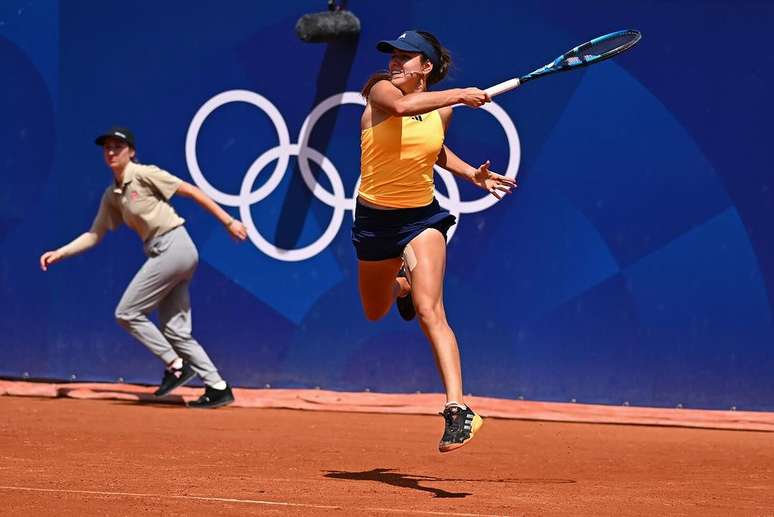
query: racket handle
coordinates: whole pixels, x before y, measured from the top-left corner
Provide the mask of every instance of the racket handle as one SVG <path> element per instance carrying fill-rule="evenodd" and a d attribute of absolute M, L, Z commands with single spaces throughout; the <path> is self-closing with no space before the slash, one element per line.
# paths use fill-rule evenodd
<path fill-rule="evenodd" d="M 491 97 L 501 94 L 514 89 L 520 86 L 521 82 L 519 78 L 515 78 L 503 82 L 486 89 L 485 92 Z"/>
<path fill-rule="evenodd" d="M 520 78 L 515 78 L 503 82 L 488 88 L 484 91 L 491 97 L 501 94 L 514 89 L 520 86 L 521 82 Z M 466 104 L 459 103 L 451 106 L 453 108 L 464 106 Z"/>

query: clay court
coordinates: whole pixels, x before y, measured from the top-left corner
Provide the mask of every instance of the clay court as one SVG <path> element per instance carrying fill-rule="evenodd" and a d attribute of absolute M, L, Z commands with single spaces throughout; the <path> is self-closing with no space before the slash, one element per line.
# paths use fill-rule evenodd
<path fill-rule="evenodd" d="M 0 396 L 0 507 L 4 515 L 420 515 L 633 515 L 774 516 L 774 436 L 771 432 L 646 425 L 528 421 L 490 417 L 475 440 L 463 449 L 442 456 L 435 449 L 442 425 L 441 418 L 430 415 L 350 412 L 340 404 L 326 411 L 232 407 L 215 410 L 191 410 L 174 403 L 156 403 L 126 394 L 123 400 L 116 396 L 103 400 Z M 771 424 L 771 414 L 733 414 L 735 425 L 764 429 Z M 700 425 L 700 412 L 661 411 L 662 418 L 682 414 L 686 425 Z M 643 414 L 638 408 L 612 408 L 608 420 L 616 413 Z M 526 403 L 522 403 L 527 417 L 539 414 Z M 751 416 L 757 423 L 741 422 Z"/>

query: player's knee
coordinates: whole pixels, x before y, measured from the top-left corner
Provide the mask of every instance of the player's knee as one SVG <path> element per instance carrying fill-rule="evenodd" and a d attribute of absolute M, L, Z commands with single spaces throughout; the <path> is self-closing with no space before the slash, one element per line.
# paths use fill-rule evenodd
<path fill-rule="evenodd" d="M 131 326 L 131 320 L 119 315 L 116 315 L 115 320 L 117 324 L 121 327 L 125 329 L 129 329 Z"/>
<path fill-rule="evenodd" d="M 118 306 L 115 310 L 114 314 L 116 322 L 123 328 L 129 328 L 139 315 L 132 311 L 126 309 L 120 306 Z"/>
<path fill-rule="evenodd" d="M 428 302 L 417 302 L 415 299 L 415 308 L 417 317 L 420 323 L 425 326 L 430 327 L 445 323 L 445 319 L 440 305 L 436 303 Z"/>
<path fill-rule="evenodd" d="M 381 307 L 368 307 L 364 306 L 364 312 L 365 316 L 368 321 L 376 321 L 382 318 L 386 313 Z"/>
<path fill-rule="evenodd" d="M 387 296 L 383 297 L 369 296 L 365 296 L 361 291 L 361 305 L 365 316 L 368 321 L 376 321 L 384 317 L 390 309 L 393 300 Z"/>
<path fill-rule="evenodd" d="M 392 300 L 370 300 L 370 304 L 366 298 L 361 298 L 362 305 L 365 317 L 369 321 L 376 321 L 384 317 L 389 311 Z M 378 302 L 380 303 L 373 303 Z"/>

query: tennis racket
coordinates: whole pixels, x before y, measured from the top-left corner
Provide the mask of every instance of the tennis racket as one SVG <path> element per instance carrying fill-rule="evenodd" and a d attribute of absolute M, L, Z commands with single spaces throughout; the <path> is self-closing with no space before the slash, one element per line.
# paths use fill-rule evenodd
<path fill-rule="evenodd" d="M 591 40 L 570 50 L 544 66 L 526 75 L 508 80 L 493 86 L 484 90 L 492 97 L 510 91 L 529 81 L 559 72 L 567 71 L 597 63 L 615 56 L 633 47 L 641 38 L 641 33 L 636 30 L 621 30 Z"/>

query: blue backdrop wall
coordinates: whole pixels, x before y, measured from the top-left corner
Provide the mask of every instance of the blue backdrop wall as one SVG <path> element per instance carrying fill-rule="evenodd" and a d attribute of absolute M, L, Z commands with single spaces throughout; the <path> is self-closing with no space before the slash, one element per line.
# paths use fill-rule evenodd
<path fill-rule="evenodd" d="M 292 29 L 301 14 L 325 9 L 325 1 L 119 2 L 6 0 L 0 4 L 0 172 L 0 375 L 157 382 L 161 366 L 114 323 L 112 310 L 143 258 L 139 240 L 126 227 L 108 236 L 98 248 L 41 273 L 37 257 L 88 229 L 110 175 L 92 138 L 113 123 L 134 128 L 141 162 L 156 164 L 204 188 L 235 216 L 249 222 L 251 240 L 239 245 L 231 241 L 218 223 L 188 200 L 174 200 L 200 250 L 201 263 L 192 289 L 195 333 L 233 385 L 392 391 L 442 391 L 429 348 L 416 324 L 402 322 L 394 312 L 378 324 L 365 321 L 358 302 L 355 259 L 349 236 L 359 164 L 359 89 L 370 73 L 387 65 L 373 44 L 413 27 L 434 31 L 453 52 L 457 66 L 445 87 L 487 86 L 538 67 L 571 46 L 614 29 L 639 28 L 645 36 L 638 47 L 618 59 L 578 72 L 547 78 L 500 97 L 488 110 L 457 109 L 446 142 L 471 164 L 490 159 L 494 170 L 519 175 L 519 192 L 496 205 L 446 174 L 436 175 L 439 197 L 460 219 L 450 242 L 445 295 L 448 315 L 461 344 L 466 392 L 499 397 L 641 405 L 774 409 L 774 336 L 771 295 L 774 284 L 774 202 L 770 153 L 774 57 L 767 49 L 774 26 L 774 7 L 763 1 L 605 2 L 481 2 L 443 0 L 348 3 L 364 26 L 357 43 L 316 45 L 299 42 Z"/>

